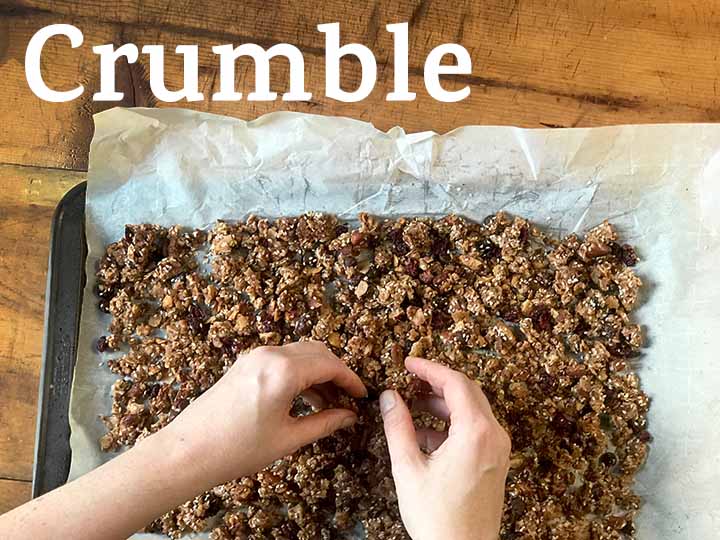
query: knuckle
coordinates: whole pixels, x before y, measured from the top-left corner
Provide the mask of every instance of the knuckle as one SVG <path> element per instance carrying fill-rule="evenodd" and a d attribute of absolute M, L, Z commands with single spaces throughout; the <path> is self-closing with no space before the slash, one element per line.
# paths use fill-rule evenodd
<path fill-rule="evenodd" d="M 499 426 L 499 430 L 498 443 L 499 451 L 503 457 L 509 459 L 512 449 L 512 442 L 510 437 L 506 430 Z"/>
<path fill-rule="evenodd" d="M 275 348 L 271 346 L 263 345 L 253 349 L 252 353 L 258 356 L 269 356 L 273 354 Z"/>

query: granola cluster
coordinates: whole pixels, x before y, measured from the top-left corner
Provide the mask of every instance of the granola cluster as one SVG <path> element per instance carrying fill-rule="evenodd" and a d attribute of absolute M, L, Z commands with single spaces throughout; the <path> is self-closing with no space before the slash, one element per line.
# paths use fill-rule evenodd
<path fill-rule="evenodd" d="M 620 244 L 612 226 L 605 222 L 581 238 L 573 234 L 557 242 L 523 219 L 499 213 L 479 224 L 451 214 L 439 220 L 421 218 L 380 220 L 364 214 L 354 229 L 331 215 L 313 213 L 274 221 L 253 217 L 237 223 L 219 222 L 208 232 L 147 225 L 128 226 L 122 239 L 108 246 L 97 272 L 99 307 L 113 316 L 108 335 L 100 337 L 96 345 L 118 377 L 113 389 L 113 406 L 101 444 L 103 450 L 118 450 L 163 427 L 222 376 L 238 355 L 260 345 L 274 345 L 307 339 L 321 340 L 364 380 L 371 398 L 347 403 L 359 412 L 359 425 L 297 451 L 257 474 L 218 486 L 157 519 L 148 529 L 176 538 L 186 532 L 212 529 L 212 539 L 336 539 L 362 529 L 368 539 L 408 539 L 400 519 L 376 397 L 384 388 L 396 388 L 409 399 L 423 390 L 402 366 L 406 355 L 422 356 L 449 366 L 480 382 L 513 443 L 501 539 L 633 539 L 633 519 L 641 504 L 631 485 L 645 459 L 651 438 L 645 426 L 649 403 L 634 370 L 642 343 L 641 328 L 629 318 L 642 283 L 631 268 L 638 261 L 632 246 Z M 417 421 L 443 430 L 443 423 L 423 416 Z"/>

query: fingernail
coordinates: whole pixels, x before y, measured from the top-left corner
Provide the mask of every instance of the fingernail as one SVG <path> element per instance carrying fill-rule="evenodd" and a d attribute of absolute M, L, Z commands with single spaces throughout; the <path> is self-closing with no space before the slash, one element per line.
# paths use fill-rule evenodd
<path fill-rule="evenodd" d="M 355 416 L 351 416 L 344 419 L 341 423 L 341 429 L 344 428 L 348 428 L 352 426 L 356 423 L 357 419 Z"/>
<path fill-rule="evenodd" d="M 379 401 L 382 414 L 386 414 L 394 408 L 396 404 L 396 399 L 395 392 L 391 390 L 385 390 L 380 396 Z"/>

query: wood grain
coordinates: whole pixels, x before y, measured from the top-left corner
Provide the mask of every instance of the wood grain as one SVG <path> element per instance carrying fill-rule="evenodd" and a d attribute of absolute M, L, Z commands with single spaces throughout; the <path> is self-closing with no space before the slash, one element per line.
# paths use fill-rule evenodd
<path fill-rule="evenodd" d="M 0 515 L 23 503 L 31 498 L 31 482 L 2 479 L 0 479 Z"/>
<path fill-rule="evenodd" d="M 25 0 L 1 13 L 7 27 L 6 50 L 0 72 L 0 91 L 11 98 L 0 102 L 0 113 L 19 127 L 12 134 L 0 135 L 0 161 L 80 169 L 86 168 L 86 151 L 92 128 L 91 113 L 113 104 L 92 102 L 89 94 L 97 88 L 98 62 L 90 47 L 104 43 L 165 44 L 167 49 L 166 81 L 172 89 L 182 85 L 182 63 L 171 51 L 178 44 L 198 43 L 201 47 L 200 84 L 207 100 L 177 105 L 250 119 L 269 111 L 281 109 L 350 116 L 374 122 L 381 130 L 400 124 L 409 131 L 432 130 L 443 132 L 464 124 L 512 124 L 524 126 L 578 126 L 636 122 L 710 121 L 720 118 L 717 96 L 718 63 L 714 52 L 720 44 L 715 13 L 720 7 L 720 1 L 635 2 L 580 0 L 557 2 L 542 0 L 473 2 L 389 1 L 362 3 L 344 0 L 329 2 L 246 2 L 235 4 L 199 1 L 190 10 L 187 3 L 95 0 L 86 2 Z M 209 97 L 218 85 L 217 62 L 209 47 L 216 44 L 254 42 L 266 47 L 279 42 L 294 43 L 305 53 L 307 87 L 315 95 L 309 103 L 259 102 L 210 102 Z M 316 30 L 317 23 L 341 21 L 342 40 L 364 43 L 373 50 L 380 66 L 375 93 L 361 103 L 347 104 L 324 98 L 324 36 Z M 42 105 L 26 86 L 22 64 L 26 43 L 34 31 L 50 22 L 71 22 L 83 30 L 86 44 L 72 51 L 64 39 L 53 39 L 44 56 L 50 82 L 66 89 L 79 79 L 88 87 L 80 103 Z M 447 77 L 449 88 L 471 86 L 471 97 L 457 104 L 441 104 L 428 96 L 422 78 L 424 58 L 432 48 L 444 42 L 463 43 L 473 57 L 473 75 Z M 419 97 L 411 103 L 395 103 L 384 100 L 393 80 L 391 36 L 385 31 L 385 23 L 410 21 L 410 85 Z M 122 104 L 155 105 L 148 90 L 146 54 L 135 65 L 119 64 L 116 78 L 126 94 Z M 279 92 L 287 88 L 287 64 L 273 61 L 272 88 Z M 358 64 L 349 60 L 341 65 L 346 86 L 358 84 Z M 253 69 L 244 61 L 237 84 L 246 94 L 253 84 Z"/>
<path fill-rule="evenodd" d="M 84 174 L 67 171 L 0 165 L 0 177 L 3 187 L 0 205 L 0 324 L 0 478 L 31 481 L 34 444 L 36 405 L 43 335 L 44 301 L 50 224 L 55 206 L 65 192 L 84 178 Z"/>

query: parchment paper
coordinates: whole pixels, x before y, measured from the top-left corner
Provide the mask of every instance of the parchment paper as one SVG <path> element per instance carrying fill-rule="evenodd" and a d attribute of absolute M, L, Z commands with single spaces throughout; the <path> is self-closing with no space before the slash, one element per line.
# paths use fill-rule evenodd
<path fill-rule="evenodd" d="M 360 210 L 383 216 L 410 214 L 439 215 L 454 212 L 479 220 L 501 208 L 528 218 L 558 234 L 585 230 L 607 218 L 618 225 L 624 240 L 636 245 L 642 261 L 636 269 L 646 283 L 644 301 L 636 316 L 646 327 L 649 342 L 641 373 L 644 388 L 653 397 L 650 419 L 654 442 L 636 487 L 646 502 L 639 519 L 639 539 L 715 539 L 720 523 L 720 431 L 716 427 L 720 413 L 720 372 L 717 351 L 720 346 L 720 235 L 720 125 L 631 126 L 562 130 L 526 130 L 507 127 L 464 127 L 442 136 L 432 133 L 406 134 L 398 127 L 384 134 L 369 124 L 355 120 L 276 112 L 250 122 L 183 110 L 115 109 L 96 115 L 88 175 L 86 229 L 89 250 L 79 346 L 71 406 L 72 479 L 112 457 L 99 451 L 98 440 L 104 429 L 97 416 L 110 411 L 110 387 L 114 378 L 92 346 L 109 321 L 98 310 L 92 293 L 95 263 L 106 244 L 122 236 L 125 223 L 180 224 L 193 227 L 209 226 L 218 218 L 235 219 L 254 213 L 272 217 L 319 210 L 354 218 Z"/>

